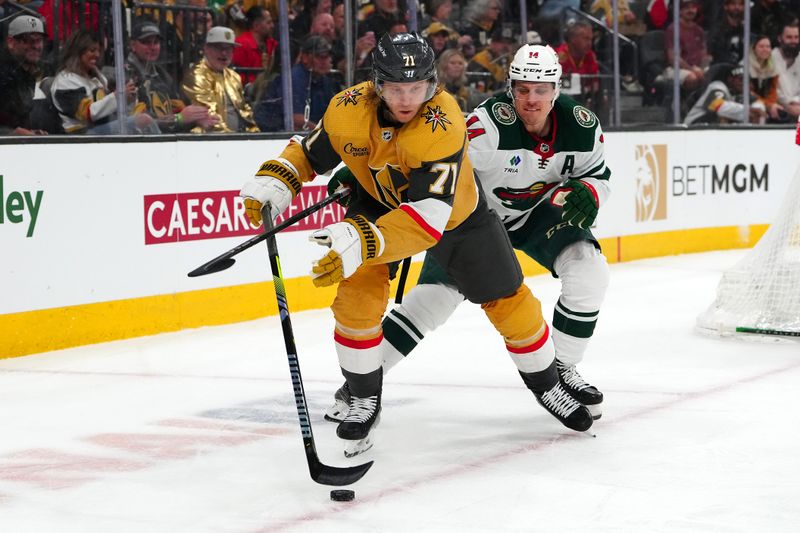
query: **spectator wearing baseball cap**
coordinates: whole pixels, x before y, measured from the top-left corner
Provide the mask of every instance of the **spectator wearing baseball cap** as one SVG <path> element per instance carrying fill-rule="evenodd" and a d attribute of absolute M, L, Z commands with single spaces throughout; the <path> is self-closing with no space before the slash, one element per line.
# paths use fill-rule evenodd
<path fill-rule="evenodd" d="M 322 117 L 330 101 L 338 90 L 330 74 L 332 68 L 331 45 L 325 38 L 319 35 L 311 35 L 302 43 L 297 64 L 292 67 L 292 93 L 293 124 L 295 131 L 313 129 Z M 263 99 L 256 107 L 256 122 L 263 131 L 284 131 L 282 82 L 280 74 L 269 85 Z"/>
<path fill-rule="evenodd" d="M 157 63 L 161 52 L 162 37 L 158 26 L 153 20 L 143 19 L 136 22 L 133 26 L 129 43 L 130 50 L 125 63 L 127 77 L 136 84 L 138 101 L 145 104 L 147 112 L 156 119 L 161 130 L 167 132 L 187 131 L 199 123 L 208 127 L 212 126 L 218 119 L 210 116 L 208 107 L 197 105 L 185 105 L 179 94 L 177 85 L 165 68 Z"/>
<path fill-rule="evenodd" d="M 181 89 L 192 104 L 208 107 L 210 116 L 217 120 L 214 124 L 199 124 L 192 129 L 193 133 L 214 132 L 224 133 L 237 132 L 255 132 L 259 131 L 253 119 L 253 111 L 245 99 L 240 76 L 230 67 L 234 48 L 240 45 L 235 42 L 234 30 L 217 25 L 208 31 L 203 49 L 203 58 L 191 67 L 184 77 Z"/>
<path fill-rule="evenodd" d="M 459 34 L 441 22 L 434 22 L 421 32 L 421 36 L 427 39 L 434 51 L 435 57 L 438 58 L 445 49 L 456 47 Z"/>
<path fill-rule="evenodd" d="M 710 82 L 687 114 L 684 121 L 685 125 L 700 124 L 741 123 L 749 122 L 758 123 L 765 119 L 766 113 L 764 105 L 757 102 L 750 106 L 749 117 L 745 113 L 745 108 L 741 101 L 742 94 L 744 89 L 743 80 L 744 69 L 742 65 L 720 63 L 713 66 L 709 71 Z"/>
<path fill-rule="evenodd" d="M 40 18 L 24 15 L 15 18 L 9 23 L 5 46 L 0 53 L 0 135 L 30 135 L 43 132 L 32 129 L 30 121 L 30 114 L 33 108 L 33 100 L 36 83 L 41 79 L 41 61 L 44 47 L 45 35 L 44 24 Z"/>

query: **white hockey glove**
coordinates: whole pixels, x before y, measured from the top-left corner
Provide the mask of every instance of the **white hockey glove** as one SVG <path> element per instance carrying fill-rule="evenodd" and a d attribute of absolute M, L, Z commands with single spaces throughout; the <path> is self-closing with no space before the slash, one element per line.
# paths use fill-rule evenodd
<path fill-rule="evenodd" d="M 315 286 L 322 287 L 333 285 L 352 275 L 364 261 L 380 256 L 384 248 L 384 239 L 378 228 L 361 215 L 357 215 L 313 232 L 309 239 L 313 242 L 330 247 L 331 251 L 319 260 L 314 262 L 312 269 L 312 280 Z"/>
<path fill-rule="evenodd" d="M 258 227 L 262 224 L 261 212 L 262 206 L 269 202 L 271 206 L 270 212 L 273 220 L 287 209 L 294 196 L 299 193 L 302 185 L 298 177 L 298 173 L 288 161 L 282 160 L 270 160 L 264 163 L 253 179 L 247 182 L 240 191 L 240 196 L 243 197 L 247 216 L 253 226 Z"/>

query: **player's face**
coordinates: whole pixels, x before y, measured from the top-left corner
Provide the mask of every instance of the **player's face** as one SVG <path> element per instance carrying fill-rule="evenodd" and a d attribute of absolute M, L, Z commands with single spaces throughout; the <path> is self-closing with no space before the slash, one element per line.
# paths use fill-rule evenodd
<path fill-rule="evenodd" d="M 537 129 L 544 124 L 551 109 L 555 91 L 553 83 L 545 82 L 537 82 L 515 81 L 513 86 L 514 104 L 517 113 L 529 131 L 533 128 Z"/>
<path fill-rule="evenodd" d="M 382 84 L 381 97 L 396 120 L 401 123 L 405 123 L 414 118 L 422 105 L 426 101 L 429 85 L 428 81 L 423 80 L 409 83 L 385 82 Z"/>

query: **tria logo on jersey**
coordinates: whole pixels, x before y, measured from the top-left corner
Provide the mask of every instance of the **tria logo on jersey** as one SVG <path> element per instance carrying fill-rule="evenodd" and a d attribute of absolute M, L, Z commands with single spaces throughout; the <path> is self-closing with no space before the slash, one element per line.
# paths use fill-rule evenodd
<path fill-rule="evenodd" d="M 656 220 L 663 220 L 667 218 L 666 198 L 667 194 L 667 145 L 662 144 L 658 145 L 635 145 L 635 168 L 634 175 L 636 190 L 635 200 L 636 204 L 636 222 L 642 222 Z"/>

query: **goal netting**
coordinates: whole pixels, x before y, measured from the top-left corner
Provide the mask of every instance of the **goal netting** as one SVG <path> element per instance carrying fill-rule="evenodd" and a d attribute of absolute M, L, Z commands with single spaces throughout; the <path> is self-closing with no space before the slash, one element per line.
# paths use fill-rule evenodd
<path fill-rule="evenodd" d="M 723 274 L 718 286 L 716 299 L 708 309 L 698 317 L 697 326 L 701 332 L 722 335 L 749 334 L 774 335 L 800 339 L 800 171 L 798 169 L 787 191 L 777 217 L 753 249 L 732 268 Z"/>

